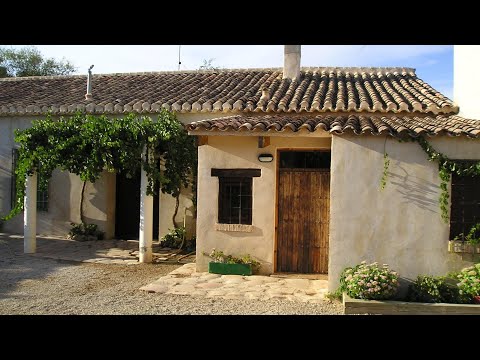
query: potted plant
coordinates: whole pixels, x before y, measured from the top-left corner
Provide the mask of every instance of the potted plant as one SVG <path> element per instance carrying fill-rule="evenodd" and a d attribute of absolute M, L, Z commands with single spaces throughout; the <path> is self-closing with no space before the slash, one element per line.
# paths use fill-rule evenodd
<path fill-rule="evenodd" d="M 203 254 L 209 257 L 214 261 L 209 262 L 209 273 L 229 275 L 250 275 L 260 267 L 260 263 L 251 257 L 249 254 L 239 257 L 224 254 L 223 251 L 213 249 L 209 254 L 205 253 Z"/>
<path fill-rule="evenodd" d="M 460 252 L 477 254 L 480 253 L 480 223 L 476 223 L 478 224 L 473 225 L 469 231 L 467 235 L 465 235 L 462 233 L 456 236 L 453 241 L 453 252 Z"/>

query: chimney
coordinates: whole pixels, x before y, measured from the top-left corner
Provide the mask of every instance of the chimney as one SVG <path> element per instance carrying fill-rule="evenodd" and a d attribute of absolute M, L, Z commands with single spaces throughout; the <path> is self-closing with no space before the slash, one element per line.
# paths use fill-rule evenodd
<path fill-rule="evenodd" d="M 86 100 L 91 100 L 92 98 L 91 88 L 92 84 L 92 73 L 91 71 L 94 66 L 95 65 L 91 65 L 88 70 L 87 85 L 87 91 L 85 97 Z"/>
<path fill-rule="evenodd" d="M 301 45 L 284 45 L 284 58 L 283 79 L 287 78 L 292 79 L 299 78 L 300 74 L 301 47 Z"/>
<path fill-rule="evenodd" d="M 480 72 L 478 69 L 478 65 L 480 62 L 480 45 L 454 45 L 453 63 L 454 67 L 453 86 L 453 100 L 460 110 L 459 115 L 467 118 L 480 119 L 480 112 L 478 86 L 480 82 Z"/>

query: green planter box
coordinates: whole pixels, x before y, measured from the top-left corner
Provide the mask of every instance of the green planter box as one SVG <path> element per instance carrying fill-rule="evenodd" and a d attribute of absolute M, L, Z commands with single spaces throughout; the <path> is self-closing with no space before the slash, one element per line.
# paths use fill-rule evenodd
<path fill-rule="evenodd" d="M 229 275 L 252 275 L 252 270 L 251 265 L 245 264 L 231 264 L 223 263 L 209 262 L 209 267 L 208 269 L 209 273 Z"/>

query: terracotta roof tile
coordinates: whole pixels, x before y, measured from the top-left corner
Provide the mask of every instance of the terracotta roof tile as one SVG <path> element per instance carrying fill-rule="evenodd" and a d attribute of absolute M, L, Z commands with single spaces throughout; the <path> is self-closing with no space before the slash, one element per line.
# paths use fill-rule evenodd
<path fill-rule="evenodd" d="M 159 112 L 163 108 L 180 112 L 266 112 L 270 113 L 293 112 L 341 112 L 348 111 L 378 113 L 416 112 L 420 113 L 449 114 L 458 112 L 458 107 L 450 100 L 417 77 L 413 69 L 405 68 L 302 68 L 300 79 L 294 80 L 282 79 L 282 69 L 252 69 L 137 73 L 93 74 L 92 99 L 85 101 L 86 75 L 41 77 L 11 78 L 0 79 L 0 116 L 44 113 L 49 110 L 55 113 L 66 114 L 82 109 L 92 113 L 120 114 L 133 111 L 141 113 Z"/>
<path fill-rule="evenodd" d="M 371 134 L 375 135 L 388 134 L 395 136 L 406 136 L 417 137 L 424 134 L 434 136 L 442 133 L 453 136 L 464 135 L 475 138 L 480 134 L 480 120 L 466 119 L 456 115 L 409 115 L 399 116 L 392 114 L 387 115 L 363 114 L 338 115 L 334 113 L 314 115 L 315 114 L 280 114 L 255 116 L 251 115 L 237 115 L 214 119 L 194 122 L 188 125 L 188 130 L 193 134 L 202 131 L 211 131 L 212 135 L 217 132 L 234 131 L 232 132 L 245 131 L 280 132 L 289 131 L 296 132 L 302 129 L 312 132 L 321 130 L 336 134 L 351 133 L 358 134 Z"/>

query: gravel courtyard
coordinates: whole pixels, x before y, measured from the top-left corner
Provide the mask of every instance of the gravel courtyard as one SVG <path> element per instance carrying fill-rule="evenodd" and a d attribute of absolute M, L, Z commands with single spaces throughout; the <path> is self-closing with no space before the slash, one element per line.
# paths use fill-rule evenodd
<path fill-rule="evenodd" d="M 10 239 L 1 239 L 0 244 L 0 314 L 181 314 L 341 314 L 343 308 L 339 302 L 325 302 L 318 304 L 304 303 L 273 299 L 260 301 L 229 299 L 231 300 L 205 298 L 167 294 L 159 294 L 142 291 L 138 289 L 177 268 L 181 265 L 151 264 L 127 265 L 66 262 L 53 259 L 23 255 Z"/>

